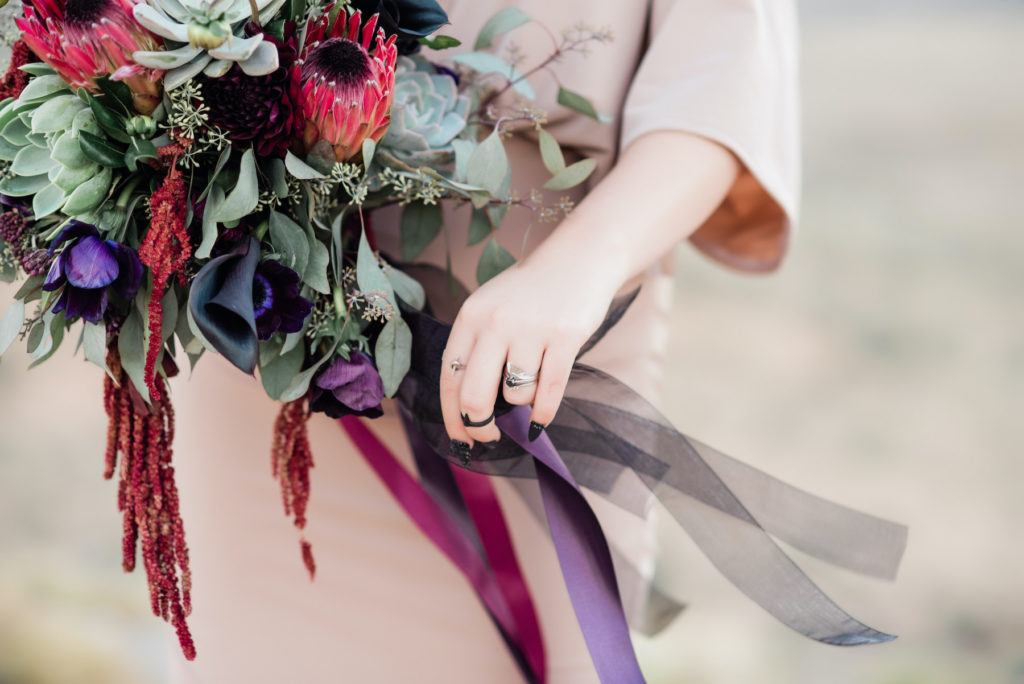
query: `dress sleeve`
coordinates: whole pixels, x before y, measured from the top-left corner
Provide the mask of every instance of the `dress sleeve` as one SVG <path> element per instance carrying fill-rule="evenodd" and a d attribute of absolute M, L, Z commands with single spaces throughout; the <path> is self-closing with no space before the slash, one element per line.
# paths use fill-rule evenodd
<path fill-rule="evenodd" d="M 730 149 L 743 164 L 742 172 L 719 208 L 690 238 L 692 243 L 707 255 L 727 265 L 746 271 L 772 271 L 781 263 L 798 213 L 800 172 L 799 153 L 796 11 L 792 0 L 650 0 L 649 9 L 648 44 L 624 103 L 620 148 L 646 133 L 663 129 L 683 130 L 707 137 Z"/>

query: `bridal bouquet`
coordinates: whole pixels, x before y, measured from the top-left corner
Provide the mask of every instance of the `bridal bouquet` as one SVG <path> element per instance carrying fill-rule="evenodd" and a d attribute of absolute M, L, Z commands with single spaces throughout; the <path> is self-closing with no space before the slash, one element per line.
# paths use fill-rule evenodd
<path fill-rule="evenodd" d="M 0 279 L 21 283 L 14 302 L 0 321 L 0 355 L 18 341 L 38 365 L 68 339 L 106 373 L 103 398 L 109 421 L 105 477 L 118 477 L 118 505 L 124 516 L 124 569 L 134 569 L 138 550 L 148 578 L 153 611 L 175 625 L 186 658 L 196 655 L 185 619 L 191 608 L 189 563 L 171 461 L 174 420 L 166 379 L 176 374 L 181 351 L 193 367 L 205 352 L 218 352 L 245 373 L 258 374 L 268 395 L 284 403 L 273 431 L 272 455 L 287 511 L 302 529 L 312 463 L 304 427 L 311 410 L 337 417 L 380 415 L 382 398 L 394 395 L 410 366 L 412 333 L 402 314 L 425 306 L 422 286 L 376 250 L 366 211 L 385 205 L 402 205 L 400 260 L 413 261 L 443 230 L 441 199 L 471 205 L 469 243 L 485 242 L 476 274 L 481 283 L 515 262 L 493 237 L 510 207 L 535 212 L 539 220 L 557 220 L 572 208 L 568 200 L 545 206 L 538 192 L 522 198 L 510 192 L 511 169 L 502 142 L 514 129 L 533 128 L 540 140 L 538 153 L 552 176 L 543 188 L 560 192 L 585 181 L 595 167 L 591 159 L 567 164 L 556 140 L 544 130 L 545 114 L 531 104 L 530 73 L 489 50 L 496 36 L 530 21 L 519 9 L 503 9 L 484 25 L 472 49 L 450 57 L 438 52 L 460 43 L 437 32 L 448 20 L 433 0 L 323 2 L 310 0 L 25 0 L 10 68 L 0 86 Z M 545 64 L 608 38 L 606 33 L 579 26 L 562 33 Z M 585 97 L 561 87 L 558 102 L 585 115 L 600 118 Z M 498 95 L 518 92 L 518 105 L 499 106 Z M 308 542 L 300 547 L 311 574 L 315 568 Z"/>

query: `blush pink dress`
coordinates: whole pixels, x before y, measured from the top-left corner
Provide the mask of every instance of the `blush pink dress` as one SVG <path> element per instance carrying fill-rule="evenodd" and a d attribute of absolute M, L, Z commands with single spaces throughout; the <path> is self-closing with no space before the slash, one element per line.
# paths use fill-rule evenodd
<path fill-rule="evenodd" d="M 283 513 L 278 485 L 270 476 L 269 443 L 278 405 L 265 396 L 258 380 L 244 376 L 214 354 L 206 354 L 193 377 L 171 382 L 179 420 L 174 456 L 194 577 L 194 610 L 190 620 L 199 656 L 185 663 L 172 638 L 171 683 L 279 682 L 460 683 L 514 684 L 523 681 L 500 636 L 466 580 L 412 524 L 335 423 L 319 415 L 309 422 L 315 461 L 306 533 L 317 559 L 316 581 L 309 580 L 300 558 L 297 530 Z M 611 124 L 600 124 L 555 105 L 556 81 L 547 72 L 536 76 L 537 106 L 549 112 L 550 129 L 568 151 L 597 158 L 601 176 L 613 163 L 618 150 L 645 133 L 668 128 L 695 132 L 724 144 L 742 161 L 745 169 L 721 207 L 691 238 L 692 244 L 713 258 L 737 269 L 762 272 L 775 268 L 783 256 L 796 211 L 798 191 L 795 11 L 788 0 L 557 0 L 447 0 L 452 25 L 443 30 L 469 46 L 485 20 L 503 6 L 518 6 L 556 34 L 577 22 L 613 29 L 613 43 L 594 46 L 589 56 L 570 54 L 553 67 L 559 79 L 615 118 Z M 495 482 L 541 620 L 551 684 L 583 684 L 597 681 L 547 533 L 506 481 Z M 585 359 L 656 402 L 658 374 L 666 352 L 672 264 L 668 255 L 639 278 L 644 288 L 625 318 Z M 640 569 L 649 568 L 657 550 L 643 521 L 591 497 L 611 541 Z M 516 190 L 524 195 L 547 180 L 533 139 L 519 134 L 508 142 Z M 468 215 L 462 209 L 447 212 L 446 223 L 455 274 L 472 285 L 480 247 L 465 248 Z M 510 211 L 498 237 L 513 255 L 525 254 L 551 232 L 551 224 L 531 224 L 531 214 Z M 525 66 L 547 56 L 552 42 L 542 29 L 528 24 L 505 37 L 526 55 Z M 369 424 L 411 470 L 412 464 L 395 412 Z M 380 215 L 374 223 L 383 250 L 396 253 L 395 223 Z M 422 260 L 444 265 L 444 244 L 438 239 Z"/>

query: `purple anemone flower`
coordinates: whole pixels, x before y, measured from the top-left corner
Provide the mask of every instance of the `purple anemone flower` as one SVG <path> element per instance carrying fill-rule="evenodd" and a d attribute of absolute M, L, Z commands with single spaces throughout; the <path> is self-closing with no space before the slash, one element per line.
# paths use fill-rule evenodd
<path fill-rule="evenodd" d="M 278 331 L 292 333 L 301 330 L 305 318 L 310 314 L 313 305 L 311 301 L 299 295 L 299 275 L 272 258 L 263 262 L 257 267 L 253 282 L 252 293 L 255 320 L 258 338 L 265 341 Z"/>
<path fill-rule="evenodd" d="M 100 238 L 98 230 L 92 225 L 72 220 L 50 245 L 49 254 L 64 245 L 63 249 L 52 265 L 43 285 L 45 291 L 63 290 L 53 309 L 54 313 L 64 311 L 69 319 L 78 316 L 91 323 L 100 323 L 107 306 L 109 288 L 123 300 L 131 300 L 136 294 L 142 282 L 143 268 L 135 251 L 124 245 Z"/>
<path fill-rule="evenodd" d="M 339 356 L 334 359 L 331 364 L 314 379 L 310 405 L 312 411 L 322 412 L 335 419 L 348 415 L 376 418 L 384 414 L 380 403 L 384 397 L 382 380 L 370 357 L 362 352 L 356 351 L 351 354 L 348 360 Z"/>

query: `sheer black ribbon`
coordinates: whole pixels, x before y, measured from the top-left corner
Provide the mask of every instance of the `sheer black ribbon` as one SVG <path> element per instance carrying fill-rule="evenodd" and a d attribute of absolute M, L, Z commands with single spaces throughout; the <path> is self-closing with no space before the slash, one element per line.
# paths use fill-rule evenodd
<path fill-rule="evenodd" d="M 906 542 L 906 528 L 825 500 L 785 484 L 677 431 L 654 407 L 627 386 L 599 370 L 577 362 L 558 413 L 541 438 L 531 443 L 526 437 L 529 409 L 498 402 L 496 412 L 503 437 L 495 447 L 475 446 L 468 469 L 491 475 L 537 479 L 545 512 L 572 600 L 602 682 L 642 682 L 629 639 L 610 549 L 594 513 L 579 489 L 584 486 L 638 516 L 645 517 L 657 499 L 690 535 L 712 562 L 735 586 L 785 624 L 811 638 L 837 646 L 880 643 L 895 638 L 855 620 L 823 593 L 773 540 L 773 536 L 813 556 L 860 573 L 887 578 L 894 576 Z M 413 331 L 412 366 L 397 395 L 408 425 L 439 455 L 461 466 L 449 453 L 449 437 L 444 429 L 439 398 L 441 358 L 451 328 L 425 313 L 405 309 L 403 315 Z M 605 322 L 580 353 L 586 352 L 617 322 L 636 295 L 616 300 Z M 661 600 L 659 609 L 673 616 L 679 607 Z"/>

